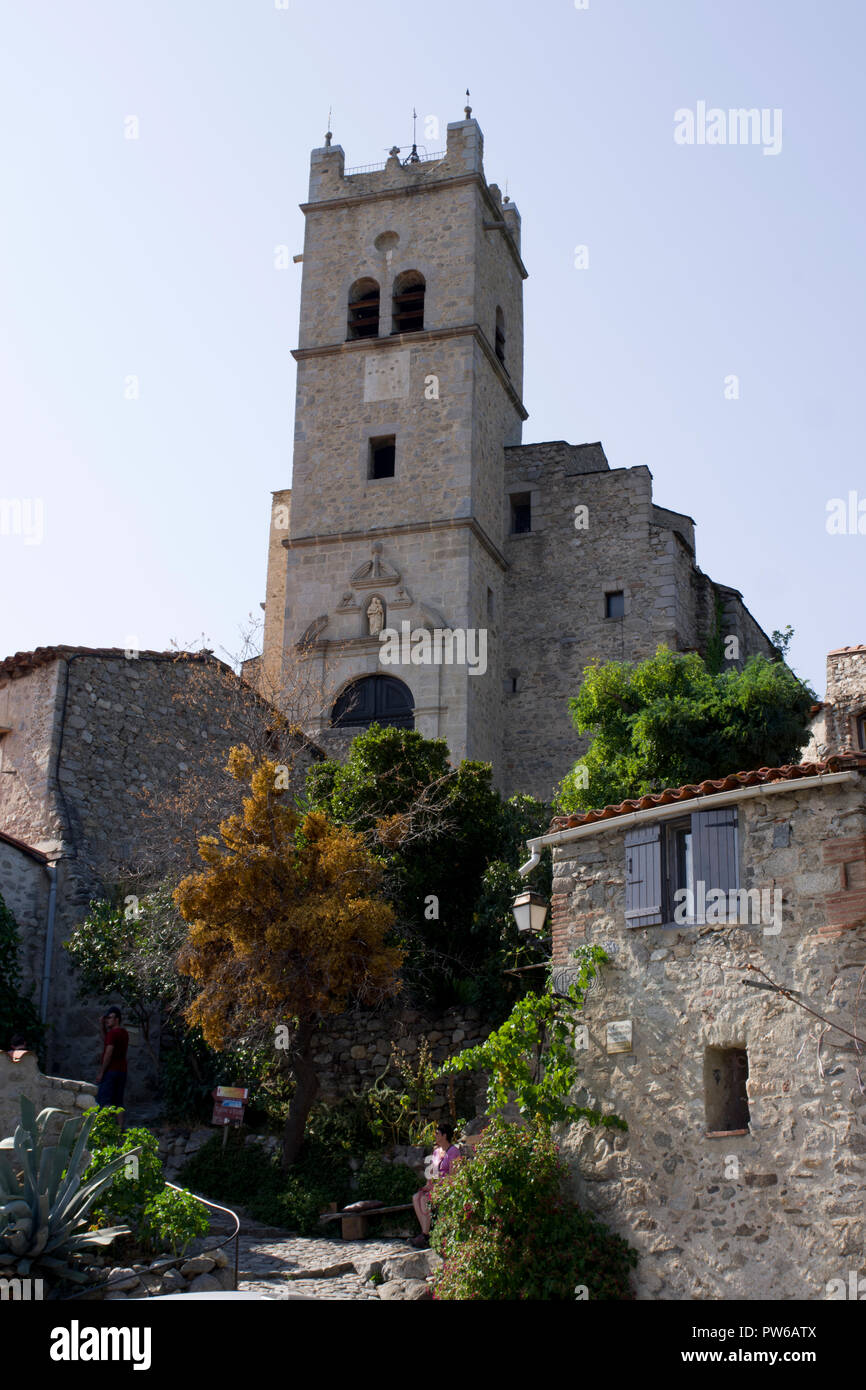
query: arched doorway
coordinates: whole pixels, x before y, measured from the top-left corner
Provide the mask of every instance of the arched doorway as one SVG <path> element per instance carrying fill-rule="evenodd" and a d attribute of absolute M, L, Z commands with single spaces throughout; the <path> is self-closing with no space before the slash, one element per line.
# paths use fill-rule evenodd
<path fill-rule="evenodd" d="M 362 729 L 376 723 L 384 727 L 415 728 L 413 697 L 409 688 L 397 678 L 383 675 L 372 675 L 351 682 L 337 699 L 332 710 L 331 722 L 333 727 Z"/>

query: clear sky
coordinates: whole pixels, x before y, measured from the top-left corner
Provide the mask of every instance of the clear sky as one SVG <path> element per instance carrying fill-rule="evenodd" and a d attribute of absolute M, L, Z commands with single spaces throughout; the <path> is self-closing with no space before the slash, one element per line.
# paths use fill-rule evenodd
<path fill-rule="evenodd" d="M 592 0 L 581 10 L 570 0 L 438 0 L 435 5 L 335 0 L 126 0 L 34 1 L 6 6 L 0 70 L 0 505 L 0 655 L 51 643 L 161 648 L 207 642 L 219 652 L 238 652 L 240 631 L 263 600 L 271 490 L 290 484 L 300 266 L 275 269 L 275 246 L 301 251 L 310 148 L 322 144 L 328 116 L 349 167 L 385 159 L 389 146 L 411 144 L 411 114 L 445 125 L 461 118 L 466 86 L 485 137 L 485 173 L 509 192 L 523 215 L 526 323 L 525 440 L 603 441 L 611 467 L 649 466 L 657 501 L 696 518 L 699 565 L 715 579 L 736 586 L 765 629 L 794 625 L 793 666 L 823 694 L 826 650 L 866 640 L 863 611 L 866 535 L 827 533 L 828 501 L 855 492 L 866 508 L 863 443 L 864 177 L 863 62 L 866 8 L 860 0 Z M 674 112 L 717 107 L 781 111 L 781 150 L 765 155 L 765 145 L 676 143 Z M 588 247 L 588 267 L 576 268 L 575 246 Z M 738 399 L 725 398 L 730 376 L 738 377 Z"/>

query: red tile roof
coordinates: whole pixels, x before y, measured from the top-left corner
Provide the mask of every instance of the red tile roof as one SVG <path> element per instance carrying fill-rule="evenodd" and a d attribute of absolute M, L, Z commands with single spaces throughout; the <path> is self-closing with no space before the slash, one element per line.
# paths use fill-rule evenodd
<path fill-rule="evenodd" d="M 849 645 L 834 649 L 827 653 L 828 656 L 840 655 L 847 653 L 851 653 L 866 652 L 866 645 L 861 644 L 857 645 Z"/>
<path fill-rule="evenodd" d="M 118 658 L 126 656 L 123 648 L 89 648 L 81 646 L 56 645 L 37 648 L 27 652 L 19 652 L 0 661 L 0 678 L 8 676 L 13 678 L 60 659 L 67 659 L 73 655 L 84 655 L 105 658 Z M 139 652 L 136 659 L 143 660 L 158 658 L 165 659 L 210 661 L 222 666 L 226 666 L 211 651 L 189 652 L 160 652 L 148 650 Z"/>
<path fill-rule="evenodd" d="M 691 800 L 698 797 L 786 780 L 794 780 L 853 769 L 866 770 L 866 754 L 833 754 L 823 760 L 730 774 L 720 779 L 708 779 L 696 784 L 689 784 L 676 788 L 667 788 L 662 791 L 601 808 L 553 818 L 549 832 L 575 828 L 654 808 Z"/>
<path fill-rule="evenodd" d="M 0 841 L 1 841 L 26 854 L 38 862 L 45 864 L 49 862 L 48 858 L 43 852 L 38 850 L 13 836 L 0 830 Z"/>

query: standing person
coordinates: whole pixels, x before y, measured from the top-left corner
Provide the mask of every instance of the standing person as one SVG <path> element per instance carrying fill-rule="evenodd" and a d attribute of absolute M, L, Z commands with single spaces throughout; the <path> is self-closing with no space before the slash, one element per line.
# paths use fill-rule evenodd
<path fill-rule="evenodd" d="M 460 1149 L 453 1143 L 454 1127 L 449 1123 L 442 1123 L 436 1131 L 434 1138 L 433 1160 L 431 1176 L 426 1185 L 413 1196 L 413 1204 L 421 1229 L 421 1234 L 412 1239 L 410 1243 L 414 1248 L 423 1249 L 429 1247 L 429 1235 L 432 1219 L 429 1197 L 432 1191 L 433 1182 L 451 1172 L 454 1162 L 460 1158 Z"/>
<path fill-rule="evenodd" d="M 101 1107 L 112 1106 L 122 1107 L 127 1075 L 127 1055 L 129 1039 L 128 1033 L 121 1025 L 121 1012 L 114 1005 L 102 1016 L 104 1046 L 101 1066 L 98 1078 L 97 1105 Z"/>

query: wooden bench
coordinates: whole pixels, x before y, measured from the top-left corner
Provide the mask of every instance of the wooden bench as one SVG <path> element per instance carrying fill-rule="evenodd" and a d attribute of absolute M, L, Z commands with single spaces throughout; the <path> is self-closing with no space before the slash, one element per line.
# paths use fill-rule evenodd
<path fill-rule="evenodd" d="M 413 1203 L 390 1206 L 373 1207 L 362 1210 L 352 1210 L 326 1214 L 319 1218 L 322 1224 L 338 1220 L 341 1221 L 341 1235 L 344 1240 L 357 1240 L 366 1238 L 368 1231 L 368 1224 L 371 1218 L 413 1210 Z"/>

